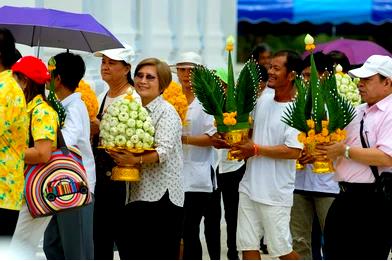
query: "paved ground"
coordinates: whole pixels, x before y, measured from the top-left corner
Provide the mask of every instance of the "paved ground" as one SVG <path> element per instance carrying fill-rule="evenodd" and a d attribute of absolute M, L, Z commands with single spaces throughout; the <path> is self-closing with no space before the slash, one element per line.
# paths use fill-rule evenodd
<path fill-rule="evenodd" d="M 221 260 L 227 260 L 227 249 L 226 242 L 227 238 L 226 227 L 226 223 L 224 222 L 224 218 L 223 218 L 222 219 L 221 228 Z M 208 253 L 206 244 L 205 239 L 203 234 L 201 233 L 200 237 L 202 241 L 203 253 L 203 260 L 208 260 L 210 259 Z M 270 257 L 270 256 L 262 254 L 262 259 L 272 260 L 273 258 Z M 202 226 L 201 231 L 204 231 L 204 229 Z M 223 217 L 223 214 L 222 212 L 222 216 Z"/>

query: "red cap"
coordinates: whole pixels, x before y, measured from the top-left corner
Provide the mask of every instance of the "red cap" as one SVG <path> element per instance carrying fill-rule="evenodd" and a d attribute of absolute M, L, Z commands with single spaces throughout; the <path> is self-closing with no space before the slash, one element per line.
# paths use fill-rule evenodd
<path fill-rule="evenodd" d="M 46 66 L 40 59 L 33 56 L 25 56 L 21 58 L 20 58 L 11 68 L 13 72 L 18 72 L 24 74 L 26 77 L 39 84 L 45 84 L 50 78 L 50 74 Z"/>

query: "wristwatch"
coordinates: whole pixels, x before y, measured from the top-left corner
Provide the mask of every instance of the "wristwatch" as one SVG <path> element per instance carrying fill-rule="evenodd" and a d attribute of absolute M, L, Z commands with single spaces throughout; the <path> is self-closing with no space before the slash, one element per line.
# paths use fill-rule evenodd
<path fill-rule="evenodd" d="M 346 145 L 345 148 L 344 156 L 346 159 L 350 159 L 350 146 L 348 145 Z"/>

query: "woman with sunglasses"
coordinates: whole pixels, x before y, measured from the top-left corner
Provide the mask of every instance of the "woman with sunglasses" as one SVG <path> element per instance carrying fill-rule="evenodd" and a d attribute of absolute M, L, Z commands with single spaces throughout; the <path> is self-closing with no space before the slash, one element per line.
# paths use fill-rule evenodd
<path fill-rule="evenodd" d="M 140 96 L 142 104 L 148 111 L 155 129 L 155 151 L 150 151 L 143 154 L 134 154 L 127 151 L 110 154 L 118 166 L 141 165 L 141 181 L 130 184 L 130 197 L 125 216 L 126 223 L 125 232 L 127 236 L 127 251 L 124 259 L 177 259 L 179 251 L 183 213 L 184 191 L 183 191 L 181 131 L 182 130 L 181 121 L 174 107 L 164 100 L 161 95 L 172 79 L 170 68 L 166 63 L 155 58 L 149 58 L 140 62 L 135 69 L 135 89 Z"/>

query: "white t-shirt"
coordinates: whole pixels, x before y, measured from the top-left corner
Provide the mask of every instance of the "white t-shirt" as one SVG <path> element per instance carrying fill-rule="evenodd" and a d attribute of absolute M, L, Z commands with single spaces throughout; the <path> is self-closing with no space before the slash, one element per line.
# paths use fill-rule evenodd
<path fill-rule="evenodd" d="M 321 192 L 328 193 L 332 193 L 336 194 L 340 191 L 338 183 L 334 179 L 334 173 L 317 174 L 313 172 L 313 168 L 312 164 L 306 164 L 304 170 L 297 170 L 295 182 L 295 189 L 307 191 Z"/>
<path fill-rule="evenodd" d="M 294 185 L 296 169 L 295 166 L 295 160 L 277 159 L 261 156 L 257 157 L 251 157 L 247 162 L 245 174 L 239 186 L 239 191 L 245 193 L 253 200 L 260 203 L 276 206 L 292 206 Z M 256 106 L 255 113 L 253 134 L 252 138 L 255 143 L 262 146 L 265 145 L 271 146 L 276 145 L 285 145 L 291 148 L 295 148 L 302 149 L 302 145 L 297 139 L 299 131 L 282 122 L 282 115 L 291 102 L 276 102 L 273 95 L 262 95 L 258 100 Z"/>
<path fill-rule="evenodd" d="M 184 164 L 184 174 L 185 192 L 212 192 L 214 185 L 211 179 L 211 168 L 215 163 L 213 146 L 205 147 L 183 144 Z M 204 112 L 201 104 L 197 98 L 195 98 L 188 108 L 186 120 L 186 124 L 183 128 L 182 135 L 199 135 L 206 134 L 211 136 L 216 132 L 216 128 L 214 125 L 214 117 Z"/>
<path fill-rule="evenodd" d="M 221 149 L 217 150 L 219 165 L 218 164 L 219 170 L 219 174 L 221 174 L 235 171 L 239 169 L 244 163 L 244 161 L 243 160 L 239 161 L 235 160 L 229 160 L 228 161 L 227 156 L 229 149 Z"/>
<path fill-rule="evenodd" d="M 218 152 L 219 168 L 219 172 L 220 174 L 224 173 L 231 172 L 238 170 L 244 163 L 244 161 L 230 160 L 227 159 L 227 154 L 229 150 L 227 149 L 220 149 Z M 261 97 L 267 95 L 272 95 L 272 97 L 275 93 L 275 90 L 267 86 L 263 91 L 260 96 Z M 254 117 L 254 109 L 251 114 L 252 117 Z"/>

